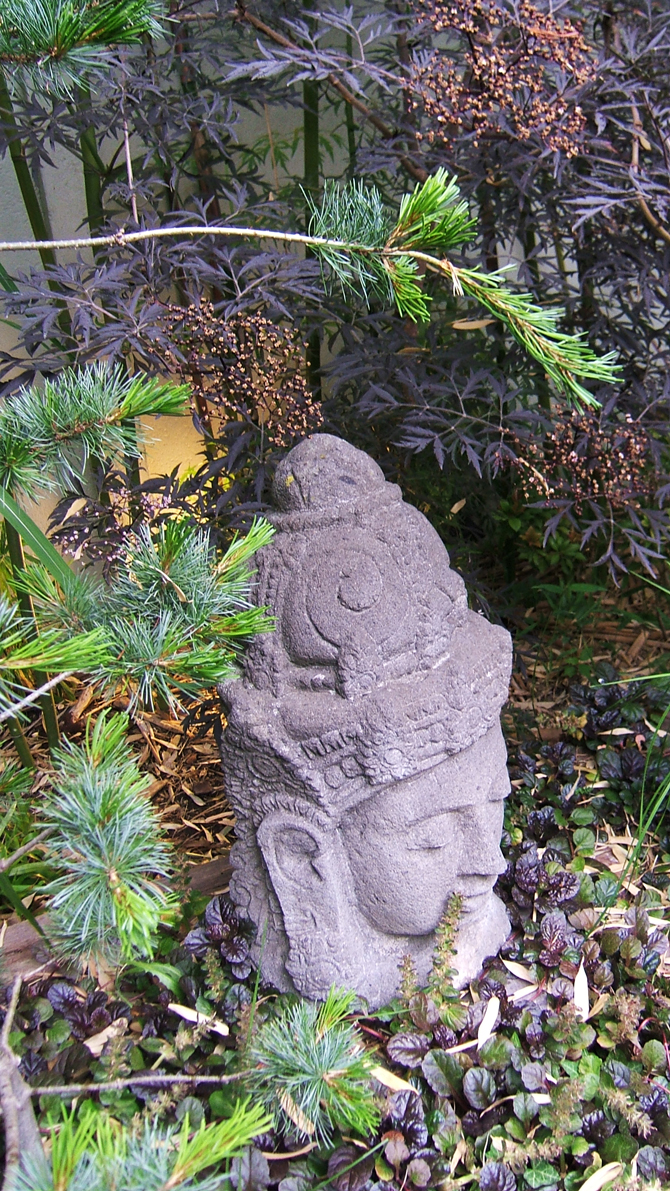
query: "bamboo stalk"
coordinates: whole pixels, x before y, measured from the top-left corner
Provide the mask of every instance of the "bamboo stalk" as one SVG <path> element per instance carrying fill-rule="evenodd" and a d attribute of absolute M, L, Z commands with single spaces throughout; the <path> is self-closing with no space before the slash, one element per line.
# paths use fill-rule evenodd
<path fill-rule="evenodd" d="M 306 79 L 303 83 L 303 139 L 304 161 L 304 190 L 317 204 L 320 184 L 319 119 L 319 82 Z M 321 341 L 319 329 L 315 328 L 308 337 L 306 355 L 307 379 L 309 387 L 315 400 L 321 400 Z M 305 213 L 306 228 L 309 230 L 310 210 L 308 206 Z M 305 256 L 312 256 L 314 252 L 307 247 Z"/>
<path fill-rule="evenodd" d="M 36 769 L 36 763 L 24 734 L 19 720 L 15 718 L 10 718 L 7 723 L 8 730 L 20 761 L 24 768 L 29 769 Z"/>
<path fill-rule="evenodd" d="M 31 228 L 38 241 L 49 241 L 50 232 L 29 167 L 4 74 L 0 71 L 0 121 L 4 126 L 9 144 L 9 150 L 15 173 Z M 44 267 L 55 265 L 56 261 L 53 250 L 47 246 L 36 246 Z"/>
<path fill-rule="evenodd" d="M 97 233 L 102 226 L 104 218 L 102 203 L 102 195 L 101 178 L 104 171 L 104 165 L 98 152 L 94 122 L 91 112 L 91 120 L 80 136 L 80 147 L 83 169 L 85 196 L 89 230 L 93 233 Z M 81 109 L 87 112 L 91 109 L 90 93 L 82 88 L 81 95 Z"/>

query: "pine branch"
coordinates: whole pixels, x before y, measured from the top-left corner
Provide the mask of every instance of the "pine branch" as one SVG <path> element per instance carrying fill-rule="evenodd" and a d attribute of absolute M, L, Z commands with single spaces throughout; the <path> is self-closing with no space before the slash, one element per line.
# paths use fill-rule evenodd
<path fill-rule="evenodd" d="M 561 310 L 540 308 L 530 295 L 508 289 L 502 270 L 488 275 L 454 265 L 445 254 L 470 239 L 475 228 L 453 178 L 450 182 L 444 170 L 439 170 L 403 199 L 398 219 L 392 224 L 382 205 L 378 191 L 355 181 L 343 189 L 327 185 L 321 206 L 312 205 L 312 221 L 309 234 L 289 233 L 257 228 L 214 225 L 156 228 L 107 236 L 46 242 L 49 248 L 124 246 L 146 241 L 193 236 L 236 237 L 307 246 L 321 259 L 329 278 L 339 283 L 345 292 L 355 292 L 369 304 L 373 299 L 396 307 L 400 314 L 424 323 L 430 319 L 430 297 L 421 289 L 420 266 L 448 278 L 455 294 L 472 297 L 504 324 L 508 331 L 544 369 L 565 396 L 577 405 L 599 403 L 579 381 L 594 380 L 604 384 L 616 383 L 621 373 L 613 352 L 597 357 L 581 335 L 568 335 L 557 330 Z M 45 248 L 45 242 L 0 242 L 0 251 Z"/>
<path fill-rule="evenodd" d="M 364 1050 L 353 1026 L 344 1020 L 352 1005 L 354 994 L 332 989 L 324 1005 L 302 1002 L 284 1007 L 279 1016 L 264 1023 L 250 1048 L 250 1057 L 253 1067 L 250 1077 L 250 1085 L 260 1100 L 274 1115 L 276 1123 L 295 1130 L 303 1138 L 321 1143 L 327 1142 L 336 1127 L 345 1132 L 353 1131 L 364 1136 L 373 1130 L 379 1118 L 371 1089 L 370 1074 L 374 1061 Z"/>
<path fill-rule="evenodd" d="M 422 261 L 430 268 L 450 278 L 454 293 L 471 296 L 500 320 L 531 357 L 538 361 L 559 390 L 574 401 L 578 409 L 582 404 L 598 407 L 599 403 L 577 378 L 596 380 L 602 384 L 611 384 L 619 378 L 620 370 L 616 351 L 597 356 L 588 345 L 584 335 L 562 333 L 557 326 L 565 312 L 560 308 L 546 308 L 538 306 L 529 294 L 518 294 L 506 287 L 504 271 L 484 275 L 475 270 L 461 269 L 444 260 L 437 265 L 433 258 L 417 253 L 414 259 Z"/>
<path fill-rule="evenodd" d="M 533 359 L 537 360 L 562 393 L 577 404 L 599 404 L 580 382 L 580 377 L 610 384 L 619 376 L 615 352 L 598 358 L 581 336 L 562 333 L 556 328 L 563 311 L 539 307 L 529 294 L 517 293 L 507 288 L 503 271 L 487 274 L 454 265 L 446 255 L 454 246 L 467 243 L 473 236 L 476 221 L 469 217 L 466 202 L 458 201 L 459 189 L 454 178 L 449 181 L 445 170 L 439 170 L 402 199 L 398 219 L 386 237 L 379 193 L 355 182 L 343 190 L 333 186 L 326 188 L 320 208 L 312 204 L 313 217 L 310 229 L 325 241 L 337 235 L 348 242 L 346 249 L 318 245 L 315 250 L 345 291 L 360 289 L 367 299 L 370 292 L 394 302 L 399 312 L 415 321 L 429 321 L 429 298 L 420 286 L 418 272 L 420 265 L 449 279 L 455 295 L 473 297 L 499 320 Z"/>
<path fill-rule="evenodd" d="M 236 1103 L 231 1115 L 222 1121 L 202 1125 L 193 1132 L 186 1114 L 181 1126 L 163 1128 L 160 1122 L 145 1120 L 140 1128 L 129 1128 L 105 1115 L 69 1113 L 52 1133 L 49 1169 L 44 1169 L 42 1162 L 33 1155 L 22 1163 L 11 1191 L 51 1191 L 68 1188 L 141 1188 L 146 1191 L 218 1191 L 228 1178 L 221 1171 L 200 1177 L 207 1168 L 220 1165 L 250 1145 L 253 1139 L 268 1128 L 270 1121 L 261 1108 L 247 1101 Z"/>
<path fill-rule="evenodd" d="M 89 724 L 83 745 L 66 744 L 54 754 L 53 792 L 47 797 L 45 809 L 46 826 L 53 832 L 52 849 L 62 874 L 48 884 L 43 891 L 51 896 L 52 938 L 70 958 L 102 957 L 107 963 L 117 964 L 122 955 L 151 954 L 157 925 L 172 909 L 172 896 L 163 884 L 171 870 L 168 851 L 162 841 L 158 816 L 144 794 L 151 779 L 139 769 L 125 738 L 128 724 L 127 717 L 121 714 L 108 719 L 103 711 L 92 730 Z"/>
<path fill-rule="evenodd" d="M 70 96 L 75 88 L 83 84 L 88 73 L 94 68 L 109 65 L 109 46 L 137 44 L 145 35 L 156 36 L 162 31 L 158 20 L 163 6 L 155 0 L 86 0 L 82 3 L 74 3 L 70 0 L 4 0 L 0 17 L 0 67 L 28 82 L 36 89 L 45 90 L 60 96 Z"/>
<path fill-rule="evenodd" d="M 16 715 L 69 674 L 102 665 L 109 654 L 109 647 L 102 632 L 99 628 L 65 637 L 57 628 L 46 628 L 35 638 L 33 623 L 20 616 L 17 607 L 0 594 L 0 722 Z M 25 672 L 55 670 L 62 672 L 38 690 L 26 692 L 27 688 L 21 677 Z"/>
<path fill-rule="evenodd" d="M 160 381 L 145 376 L 127 377 L 121 367 L 100 362 L 84 369 L 63 371 L 55 381 L 46 380 L 43 387 L 29 386 L 9 396 L 0 408 L 0 486 L 11 492 L 21 492 L 30 498 L 42 491 L 69 485 L 73 479 L 83 480 L 89 459 L 141 457 L 143 444 L 138 438 L 135 419 L 149 415 L 183 415 L 188 409 L 189 387 Z"/>
<path fill-rule="evenodd" d="M 231 677 L 236 672 L 237 660 L 246 643 L 257 633 L 272 630 L 274 623 L 265 610 L 253 604 L 251 558 L 272 536 L 274 531 L 268 521 L 256 520 L 246 538 L 237 539 L 218 563 L 207 532 L 177 519 L 162 525 L 152 533 L 147 526 L 126 539 L 109 586 L 88 575 L 69 575 L 60 587 L 43 566 L 28 568 L 25 581 L 39 624 L 56 634 L 73 635 L 98 630 L 106 647 L 96 663 L 87 668 L 91 681 L 130 693 L 132 709 L 139 704 L 151 708 L 157 699 L 178 710 L 185 695 L 190 697 Z"/>

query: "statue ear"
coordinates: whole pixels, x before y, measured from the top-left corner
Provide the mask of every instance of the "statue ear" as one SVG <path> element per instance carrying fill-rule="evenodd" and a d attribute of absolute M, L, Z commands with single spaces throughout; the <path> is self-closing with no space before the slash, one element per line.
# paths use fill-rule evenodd
<path fill-rule="evenodd" d="M 266 863 L 273 878 L 273 883 L 287 888 L 291 886 L 304 889 L 322 881 L 324 877 L 322 862 L 326 849 L 319 830 L 311 830 L 299 821 L 287 823 L 282 815 L 279 822 L 275 816 L 271 816 L 272 821 L 266 819 L 259 830 L 258 837 Z"/>
<path fill-rule="evenodd" d="M 337 831 L 324 829 L 309 821 L 280 810 L 268 815 L 258 829 L 257 838 L 270 879 L 281 908 L 290 949 L 286 967 L 299 991 L 312 998 L 324 998 L 333 984 L 355 987 L 357 974 L 364 959 L 362 943 L 352 923 L 352 904 L 346 888 L 348 869 Z"/>

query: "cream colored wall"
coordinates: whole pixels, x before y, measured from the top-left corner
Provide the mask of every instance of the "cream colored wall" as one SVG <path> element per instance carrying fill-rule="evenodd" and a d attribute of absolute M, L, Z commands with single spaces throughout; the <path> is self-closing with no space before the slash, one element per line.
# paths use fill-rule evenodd
<path fill-rule="evenodd" d="M 46 203 L 52 234 L 58 238 L 70 238 L 85 234 L 85 198 L 81 163 L 63 147 L 56 147 L 51 153 L 52 165 L 43 164 L 37 179 Z M 201 440 L 188 417 L 153 419 L 148 428 L 151 440 L 145 453 L 145 474 L 150 476 L 168 473 L 176 466 L 182 471 L 201 465 Z M 249 144 L 266 138 L 268 147 L 265 172 L 268 183 L 284 180 L 285 174 L 274 169 L 270 141 L 276 150 L 281 140 L 290 144 L 295 128 L 302 123 L 302 110 L 288 105 L 257 113 L 241 112 L 237 133 L 239 140 Z M 33 238 L 9 155 L 0 160 L 0 240 L 24 240 Z M 11 274 L 29 270 L 32 265 L 39 266 L 38 253 L 27 252 L 15 253 L 2 253 L 2 263 Z M 15 349 L 16 332 L 0 320 L 0 349 Z M 45 527 L 54 502 L 49 498 L 31 511 L 40 525 Z M 301 172 L 302 147 L 298 145 L 297 153 L 288 165 L 293 177 Z M 344 167 L 343 162 L 330 163 L 327 159 L 324 163 L 325 172 L 339 173 Z M 326 130 L 333 117 L 330 111 L 326 116 Z M 59 253 L 59 259 L 67 261 L 67 253 Z"/>

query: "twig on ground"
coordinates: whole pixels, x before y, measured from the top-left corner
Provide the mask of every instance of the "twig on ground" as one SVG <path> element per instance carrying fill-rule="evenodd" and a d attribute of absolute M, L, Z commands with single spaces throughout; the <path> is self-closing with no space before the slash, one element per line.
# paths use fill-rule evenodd
<path fill-rule="evenodd" d="M 18 1003 L 22 982 L 20 974 L 14 980 L 10 1000 L 0 1034 L 0 1106 L 4 1119 L 5 1141 L 5 1169 L 1 1191 L 13 1191 L 21 1162 L 27 1160 L 37 1169 L 46 1162 L 31 1102 L 32 1091 L 23 1079 L 18 1070 L 16 1057 L 9 1044 L 9 1038 Z"/>
<path fill-rule="evenodd" d="M 0 713 L 0 723 L 8 719 L 16 717 L 16 713 L 33 703 L 43 695 L 47 693 L 60 683 L 71 676 L 72 671 L 62 672 L 50 679 L 38 688 L 32 691 L 25 697 Z"/>
<path fill-rule="evenodd" d="M 220 1085 L 234 1082 L 249 1074 L 248 1070 L 228 1075 L 215 1076 L 211 1075 L 163 1074 L 141 1075 L 109 1081 L 80 1084 L 34 1086 L 29 1089 L 30 1095 L 34 1097 L 43 1095 L 78 1096 L 88 1092 L 97 1092 L 122 1091 L 133 1086 L 159 1087 L 177 1084 L 213 1084 Z"/>
<path fill-rule="evenodd" d="M 19 848 L 9 856 L 0 860 L 0 873 L 6 872 L 20 859 L 31 852 L 37 847 L 43 846 L 44 842 L 53 832 L 53 827 L 46 828 L 30 841 Z"/>

